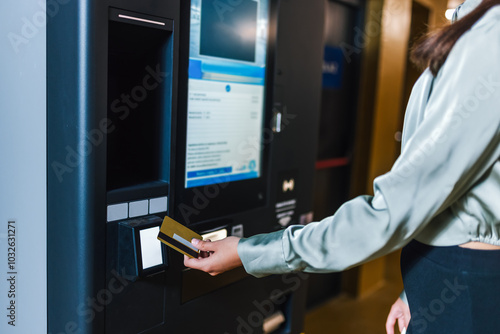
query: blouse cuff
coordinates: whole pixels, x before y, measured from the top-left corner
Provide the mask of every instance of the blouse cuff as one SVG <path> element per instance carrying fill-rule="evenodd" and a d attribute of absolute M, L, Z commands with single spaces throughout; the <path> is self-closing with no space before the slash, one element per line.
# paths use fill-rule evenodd
<path fill-rule="evenodd" d="M 404 289 L 400 294 L 399 298 L 407 305 L 408 305 L 408 302 L 407 297 Z"/>
<path fill-rule="evenodd" d="M 283 236 L 284 230 L 279 231 L 267 234 L 261 234 L 240 240 L 237 247 L 238 253 L 245 269 L 248 273 L 256 277 L 263 277 L 272 274 L 286 273 L 290 271 L 284 259 L 283 250 Z"/>

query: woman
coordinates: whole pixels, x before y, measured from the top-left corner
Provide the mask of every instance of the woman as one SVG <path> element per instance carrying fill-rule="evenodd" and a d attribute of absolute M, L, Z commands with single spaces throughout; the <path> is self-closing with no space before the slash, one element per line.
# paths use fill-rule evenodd
<path fill-rule="evenodd" d="M 207 258 L 185 259 L 185 265 L 214 275 L 241 265 L 255 277 L 294 271 L 321 272 L 341 271 L 404 247 L 401 260 L 404 285 L 409 307 L 400 299 L 393 305 L 387 321 L 387 331 L 391 334 L 397 319 L 401 330 L 407 326 L 409 333 L 495 333 L 500 331 L 500 172 L 500 8 L 500 0 L 467 0 L 457 12 L 457 22 L 432 35 L 417 46 L 413 54 L 415 59 L 428 67 L 415 85 L 407 107 L 401 153 L 390 172 L 374 180 L 374 196 L 361 196 L 346 203 L 332 216 L 306 226 L 290 226 L 286 230 L 240 239 L 232 237 L 216 242 L 193 241 L 194 245 L 209 254 Z"/>

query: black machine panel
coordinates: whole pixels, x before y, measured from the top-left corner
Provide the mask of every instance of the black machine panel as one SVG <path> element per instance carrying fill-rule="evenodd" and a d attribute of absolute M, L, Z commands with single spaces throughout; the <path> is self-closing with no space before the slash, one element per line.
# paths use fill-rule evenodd
<path fill-rule="evenodd" d="M 302 332 L 307 274 L 278 275 L 260 279 L 253 278 L 240 269 L 215 277 L 185 268 L 182 256 L 160 244 L 154 236 L 164 216 L 168 215 L 202 234 L 217 231 L 244 237 L 278 230 L 290 224 L 310 222 L 312 206 L 312 183 L 321 92 L 323 15 L 324 1 L 228 0 L 109 0 L 105 1 L 88 0 L 67 4 L 48 25 L 49 76 L 49 161 L 65 159 L 65 141 L 78 148 L 83 133 L 100 135 L 100 140 L 74 173 L 69 173 L 64 183 L 49 178 L 49 225 L 48 276 L 49 333 L 67 332 L 69 323 L 83 333 L 261 333 L 298 333 Z M 78 77 L 73 81 L 68 72 Z"/>

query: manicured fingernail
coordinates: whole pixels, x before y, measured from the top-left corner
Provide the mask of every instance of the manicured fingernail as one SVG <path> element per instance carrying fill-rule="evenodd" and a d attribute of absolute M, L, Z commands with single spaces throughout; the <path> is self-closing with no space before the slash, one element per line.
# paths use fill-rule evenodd
<path fill-rule="evenodd" d="M 199 240 L 195 238 L 193 238 L 191 242 L 192 244 L 196 246 L 197 244 L 198 246 L 198 244 L 200 240 Z"/>

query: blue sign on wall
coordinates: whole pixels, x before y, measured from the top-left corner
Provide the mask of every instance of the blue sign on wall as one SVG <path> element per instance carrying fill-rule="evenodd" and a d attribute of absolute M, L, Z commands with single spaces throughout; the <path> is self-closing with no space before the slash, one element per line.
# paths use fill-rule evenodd
<path fill-rule="evenodd" d="M 340 89 L 342 82 L 342 76 L 344 65 L 344 58 L 341 48 L 337 47 L 325 46 L 323 66 L 323 88 L 330 89 Z"/>

